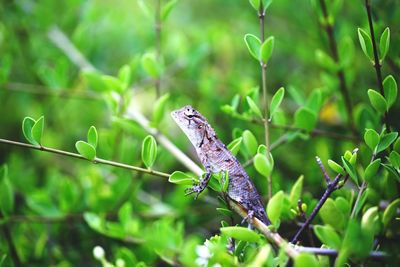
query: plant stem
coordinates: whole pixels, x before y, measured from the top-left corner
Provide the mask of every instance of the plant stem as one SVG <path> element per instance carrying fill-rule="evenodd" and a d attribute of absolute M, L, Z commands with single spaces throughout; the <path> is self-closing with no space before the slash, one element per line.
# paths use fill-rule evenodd
<path fill-rule="evenodd" d="M 8 225 L 5 224 L 1 226 L 4 237 L 5 238 L 9 248 L 9 252 L 14 263 L 15 267 L 19 267 L 22 266 L 20 259 L 18 255 L 17 250 L 13 241 L 10 229 L 9 229 Z M 0 219 L 3 219 L 4 217 L 2 212 L 0 210 Z"/>
<path fill-rule="evenodd" d="M 341 67 L 336 73 L 340 84 L 339 88 L 342 96 L 344 100 L 345 106 L 348 116 L 349 127 L 350 127 L 354 135 L 357 135 L 357 131 L 354 125 L 353 117 L 353 113 L 351 100 L 347 86 L 344 72 Z M 325 0 L 320 0 L 321 7 L 324 18 L 324 23 L 323 27 L 327 33 L 331 54 L 334 60 L 338 64 L 340 64 L 340 60 L 338 52 L 336 40 L 334 36 L 332 24 L 328 21 L 329 16 L 326 5 Z"/>
<path fill-rule="evenodd" d="M 156 0 L 155 19 L 155 38 L 156 54 L 156 58 L 159 64 L 160 64 L 161 52 L 161 0 Z M 159 98 L 161 94 L 161 72 L 155 81 L 156 93 L 157 98 Z"/>
<path fill-rule="evenodd" d="M 374 59 L 373 63 L 377 79 L 378 87 L 382 96 L 386 96 L 384 94 L 383 81 L 381 71 L 381 66 L 382 66 L 379 59 L 377 47 L 375 39 L 375 35 L 373 26 L 372 15 L 371 6 L 369 0 L 365 0 L 365 6 L 367 14 L 369 27 L 371 36 L 373 51 Z M 385 111 L 384 116 L 384 122 L 387 130 L 390 130 L 390 128 L 388 120 L 388 115 L 387 111 Z"/>
<path fill-rule="evenodd" d="M 31 149 L 43 151 L 55 154 L 71 157 L 77 158 L 83 160 L 89 161 L 93 163 L 98 164 L 97 163 L 126 169 L 145 173 L 150 174 L 161 177 L 168 178 L 170 174 L 149 169 L 142 168 L 121 163 L 107 160 L 96 157 L 93 161 L 88 160 L 79 154 L 61 150 L 56 149 L 42 146 L 31 145 L 31 144 L 13 141 L 4 139 L 0 139 L 0 143 L 3 143 L 11 145 L 23 147 Z"/>
<path fill-rule="evenodd" d="M 342 176 L 341 174 L 338 174 L 332 182 L 328 183 L 327 187 L 323 195 L 320 199 L 317 205 L 314 209 L 311 214 L 306 221 L 301 227 L 293 238 L 291 242 L 293 244 L 297 243 L 298 239 L 300 235 L 309 225 L 316 216 L 317 214 L 333 191 L 335 191 L 338 184 Z"/>
<path fill-rule="evenodd" d="M 267 64 L 261 61 L 260 63 L 261 67 L 261 84 L 263 96 L 262 98 L 263 100 L 264 118 L 263 122 L 265 135 L 265 142 L 267 157 L 269 157 L 270 147 L 270 141 L 268 115 L 268 108 L 267 93 L 266 72 Z M 260 35 L 261 45 L 265 40 L 265 14 L 263 5 L 260 0 L 260 7 L 258 13 L 259 20 L 260 26 Z M 272 199 L 272 177 L 270 174 L 267 178 L 268 186 L 268 199 Z"/>

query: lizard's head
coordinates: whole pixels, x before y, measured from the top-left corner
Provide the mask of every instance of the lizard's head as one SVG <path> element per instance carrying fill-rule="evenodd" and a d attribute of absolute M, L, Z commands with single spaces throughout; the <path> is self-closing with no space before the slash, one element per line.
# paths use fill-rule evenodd
<path fill-rule="evenodd" d="M 178 125 L 184 132 L 192 143 L 194 145 L 197 147 L 204 142 L 204 138 L 215 135 L 214 131 L 209 125 L 205 117 L 202 115 L 190 105 L 188 105 L 174 111 L 170 113 L 172 117 Z"/>

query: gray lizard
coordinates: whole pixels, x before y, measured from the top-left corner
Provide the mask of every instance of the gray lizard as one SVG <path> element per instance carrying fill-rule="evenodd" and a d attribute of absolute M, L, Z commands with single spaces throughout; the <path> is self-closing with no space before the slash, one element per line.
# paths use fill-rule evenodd
<path fill-rule="evenodd" d="M 269 226 L 270 222 L 266 214 L 262 200 L 256 189 L 254 184 L 239 162 L 226 146 L 219 140 L 214 130 L 207 121 L 205 117 L 192 107 L 188 105 L 172 112 L 171 116 L 186 135 L 195 148 L 198 156 L 205 169 L 206 173 L 204 177 L 197 184 L 192 187 L 187 189 L 186 194 L 196 193 L 196 198 L 207 186 L 213 173 L 223 172 L 227 171 L 229 176 L 229 183 L 227 191 L 228 197 L 243 207 L 247 210 L 249 220 L 253 215 L 262 221 Z"/>

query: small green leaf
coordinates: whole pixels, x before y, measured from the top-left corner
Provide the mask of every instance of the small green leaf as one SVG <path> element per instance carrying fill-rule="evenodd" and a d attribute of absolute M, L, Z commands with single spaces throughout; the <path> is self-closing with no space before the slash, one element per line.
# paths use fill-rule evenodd
<path fill-rule="evenodd" d="M 380 141 L 377 148 L 377 153 L 378 153 L 384 150 L 390 146 L 396 139 L 398 135 L 398 133 L 396 132 L 390 132 L 392 133 L 384 134 L 384 135 L 380 137 Z"/>
<path fill-rule="evenodd" d="M 170 13 L 173 9 L 177 3 L 179 1 L 175 0 L 170 0 L 169 2 L 164 5 L 161 11 L 161 20 L 164 21 L 167 19 Z"/>
<path fill-rule="evenodd" d="M 223 215 L 228 217 L 233 216 L 233 212 L 231 210 L 223 208 L 217 208 L 215 209 Z M 228 227 L 228 225 L 224 226 L 222 227 Z"/>
<path fill-rule="evenodd" d="M 342 156 L 342 162 L 344 167 L 346 171 L 356 184 L 358 184 L 358 180 L 357 173 L 353 165 L 347 160 Z"/>
<path fill-rule="evenodd" d="M 269 161 L 266 155 L 264 154 L 257 153 L 254 158 L 254 162 L 253 163 L 256 170 L 262 175 L 266 177 L 268 177 L 271 173 L 273 168 L 273 164 Z"/>
<path fill-rule="evenodd" d="M 381 113 L 385 113 L 387 110 L 388 106 L 386 101 L 384 97 L 378 92 L 372 89 L 369 89 L 367 93 L 372 106 L 374 107 L 374 109 Z"/>
<path fill-rule="evenodd" d="M 339 68 L 338 64 L 336 63 L 332 57 L 323 51 L 318 49 L 315 53 L 316 59 L 316 60 L 320 66 L 321 65 L 324 68 L 332 72 L 334 72 L 338 70 Z"/>
<path fill-rule="evenodd" d="M 339 236 L 333 228 L 329 225 L 323 225 L 325 226 L 319 225 L 315 225 L 314 227 L 314 231 L 319 240 L 324 244 L 331 248 L 335 249 L 339 249 L 341 245 L 341 240 Z"/>
<path fill-rule="evenodd" d="M 265 64 L 267 63 L 272 54 L 274 46 L 274 38 L 275 37 L 271 36 L 267 38 L 261 46 L 260 51 L 260 60 Z"/>
<path fill-rule="evenodd" d="M 329 224 L 330 225 L 337 230 L 341 230 L 341 229 L 344 224 L 344 216 L 342 212 L 338 209 L 334 200 L 330 198 L 327 199 L 327 200 L 320 210 L 319 214 L 325 224 Z"/>
<path fill-rule="evenodd" d="M 380 165 L 381 159 L 376 159 L 368 165 L 365 171 L 364 178 L 365 181 L 370 182 L 371 182 L 374 177 L 376 174 L 378 170 Z"/>
<path fill-rule="evenodd" d="M 160 75 L 161 69 L 157 62 L 155 55 L 152 53 L 147 53 L 142 56 L 141 61 L 143 69 L 145 70 L 147 74 L 154 78 L 158 77 Z"/>
<path fill-rule="evenodd" d="M 101 73 L 100 73 L 93 71 L 85 71 L 81 73 L 81 74 L 89 86 L 92 90 L 100 92 L 104 92 L 107 91 L 108 88 L 104 81 L 103 81 Z"/>
<path fill-rule="evenodd" d="M 372 129 L 366 129 L 366 131 L 364 135 L 364 140 L 368 147 L 373 151 L 374 151 L 380 140 L 379 134 L 374 130 Z"/>
<path fill-rule="evenodd" d="M 32 128 L 32 131 L 31 129 L 33 139 L 40 145 L 42 144 L 42 137 L 44 126 L 44 116 L 41 116 L 35 123 Z"/>
<path fill-rule="evenodd" d="M 269 200 L 267 208 L 267 213 L 268 217 L 273 225 L 277 225 L 278 222 L 281 215 L 283 204 L 284 196 L 283 191 L 280 191 L 277 193 Z"/>
<path fill-rule="evenodd" d="M 383 61 L 386 56 L 389 49 L 390 39 L 390 29 L 387 27 L 386 27 L 380 38 L 379 48 L 380 52 L 380 60 Z"/>
<path fill-rule="evenodd" d="M 361 222 L 361 226 L 363 230 L 364 231 L 369 232 L 375 235 L 375 234 L 379 232 L 380 228 L 380 224 L 379 217 L 378 208 L 376 205 L 375 207 L 371 207 L 363 214 Z"/>
<path fill-rule="evenodd" d="M 383 83 L 385 98 L 387 100 L 388 108 L 389 108 L 396 102 L 397 96 L 397 92 L 398 90 L 396 81 L 392 75 L 388 75 L 384 80 Z"/>
<path fill-rule="evenodd" d="M 0 167 L 0 208 L 1 212 L 5 215 L 10 215 L 12 212 L 14 208 L 14 194 L 13 189 L 8 177 L 8 169 L 7 165 L 4 165 Z"/>
<path fill-rule="evenodd" d="M 328 161 L 328 165 L 331 169 L 337 173 L 339 173 L 343 175 L 345 174 L 345 172 L 342 166 L 339 165 L 339 164 L 334 161 L 329 159 Z"/>
<path fill-rule="evenodd" d="M 244 40 L 248 49 L 248 50 L 253 57 L 257 60 L 259 61 L 260 60 L 259 57 L 260 52 L 261 42 L 259 38 L 252 34 L 247 34 L 244 36 Z"/>
<path fill-rule="evenodd" d="M 258 143 L 256 138 L 251 131 L 247 130 L 245 130 L 242 135 L 244 145 L 247 151 L 250 155 L 254 155 L 257 151 Z"/>
<path fill-rule="evenodd" d="M 230 142 L 227 146 L 227 147 L 235 157 L 240 149 L 243 138 L 244 137 L 240 137 L 238 138 L 237 138 Z"/>
<path fill-rule="evenodd" d="M 303 129 L 307 131 L 311 131 L 315 126 L 317 122 L 317 116 L 309 109 L 305 107 L 300 107 L 295 113 L 295 126 L 299 128 Z"/>
<path fill-rule="evenodd" d="M 260 239 L 259 235 L 255 232 L 245 227 L 233 226 L 229 227 L 224 227 L 220 228 L 221 233 L 227 236 L 240 240 L 250 242 L 256 242 Z"/>
<path fill-rule="evenodd" d="M 194 178 L 189 175 L 180 171 L 175 171 L 169 176 L 168 181 L 171 183 L 185 185 L 192 185 Z"/>
<path fill-rule="evenodd" d="M 95 149 L 97 148 L 98 140 L 98 134 L 96 129 L 95 126 L 91 126 L 88 131 L 87 137 L 88 143 L 94 147 Z"/>
<path fill-rule="evenodd" d="M 34 125 L 36 121 L 33 118 L 29 117 L 25 117 L 22 124 L 22 130 L 24 135 L 28 142 L 34 145 L 39 145 L 39 143 L 33 138 L 32 133 L 32 128 Z"/>
<path fill-rule="evenodd" d="M 82 141 L 77 141 L 75 145 L 76 148 L 80 155 L 89 160 L 92 161 L 95 159 L 96 155 L 96 149 L 90 144 L 86 142 Z"/>
<path fill-rule="evenodd" d="M 246 96 L 246 100 L 249 106 L 251 111 L 260 118 L 263 118 L 262 114 L 260 110 L 256 104 L 251 98 L 252 97 Z"/>
<path fill-rule="evenodd" d="M 169 96 L 169 93 L 166 93 L 158 99 L 157 100 L 154 105 L 153 113 L 152 118 L 152 126 L 157 127 L 158 127 L 164 117 L 166 108 L 170 94 Z"/>
<path fill-rule="evenodd" d="M 277 110 L 281 103 L 284 97 L 285 93 L 285 89 L 282 87 L 280 88 L 279 88 L 273 96 L 271 101 L 270 108 L 270 118 L 271 120 L 273 116 Z"/>
<path fill-rule="evenodd" d="M 290 194 L 289 201 L 290 199 L 290 205 L 292 208 L 296 208 L 299 200 L 301 196 L 302 189 L 304 177 L 305 176 L 301 175 L 292 187 Z"/>
<path fill-rule="evenodd" d="M 391 163 L 394 168 L 399 169 L 400 169 L 400 154 L 396 151 L 391 151 L 390 155 L 389 156 L 390 163 Z"/>
<path fill-rule="evenodd" d="M 227 171 L 226 170 L 223 174 L 221 181 L 221 191 L 223 192 L 227 192 L 228 187 L 229 183 L 229 172 Z"/>
<path fill-rule="evenodd" d="M 125 65 L 121 67 L 118 74 L 118 77 L 121 82 L 123 86 L 123 89 L 126 90 L 130 84 L 131 80 L 131 69 L 129 65 Z"/>
<path fill-rule="evenodd" d="M 394 150 L 395 151 L 399 153 L 400 153 L 400 138 L 398 138 L 394 144 L 393 148 Z"/>
<path fill-rule="evenodd" d="M 305 253 L 301 253 L 295 258 L 294 262 L 294 266 L 297 267 L 319 267 L 320 265 L 317 259 L 314 255 Z"/>
<path fill-rule="evenodd" d="M 398 198 L 396 199 L 388 205 L 383 214 L 382 221 L 383 224 L 385 228 L 389 225 L 389 223 L 396 214 L 396 211 L 398 207 L 400 204 L 400 198 Z"/>
<path fill-rule="evenodd" d="M 105 84 L 107 88 L 111 91 L 115 91 L 119 93 L 123 92 L 125 88 L 124 87 L 123 83 L 117 78 L 109 75 L 103 75 L 102 78 L 102 80 Z"/>
<path fill-rule="evenodd" d="M 259 11 L 261 1 L 260 3 L 260 0 L 249 0 L 249 2 L 253 8 L 257 11 Z"/>
<path fill-rule="evenodd" d="M 371 38 L 367 32 L 360 28 L 358 28 L 358 35 L 361 47 L 365 55 L 372 61 L 373 59 L 373 51 Z"/>
<path fill-rule="evenodd" d="M 142 147 L 142 154 L 141 152 L 142 159 L 147 168 L 151 168 L 153 165 L 155 161 L 157 154 L 157 144 L 153 136 L 149 135 L 143 140 Z"/>

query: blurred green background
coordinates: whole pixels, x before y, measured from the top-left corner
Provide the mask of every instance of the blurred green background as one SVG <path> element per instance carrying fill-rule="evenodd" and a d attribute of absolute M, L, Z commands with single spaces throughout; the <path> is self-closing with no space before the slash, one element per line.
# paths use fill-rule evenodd
<path fill-rule="evenodd" d="M 262 126 L 233 116 L 222 106 L 230 105 L 235 95 L 241 96 L 238 112 L 249 110 L 243 98 L 248 94 L 258 101 L 258 87 L 261 79 L 259 63 L 250 56 L 243 39 L 248 32 L 259 36 L 259 23 L 257 14 L 247 1 L 204 0 L 200 1 L 177 1 L 168 17 L 161 22 L 161 43 L 158 51 L 154 17 L 158 1 L 117 0 L 63 1 L 0 0 L 0 138 L 24 142 L 21 126 L 23 118 L 45 116 L 43 145 L 68 151 L 75 151 L 75 141 L 86 139 L 87 129 L 93 124 L 99 132 L 98 157 L 143 167 L 141 156 L 142 139 L 148 134 L 139 124 L 125 116 L 128 105 L 114 101 L 112 90 L 104 89 L 105 84 L 96 84 L 97 78 L 83 74 L 82 65 L 76 64 L 54 43 L 54 32 L 62 32 L 99 74 L 116 76 L 123 65 L 130 66 L 131 83 L 122 98 L 151 120 L 157 98 L 154 78 L 143 66 L 143 55 L 160 54 L 156 61 L 162 74 L 159 80 L 161 95 L 169 94 L 162 119 L 157 128 L 198 163 L 191 145 L 169 117 L 169 111 L 190 103 L 207 117 L 224 143 L 228 144 L 247 128 L 253 132 L 259 143 L 263 143 L 264 130 Z M 184 196 L 185 187 L 168 183 L 167 179 L 8 145 L 0 144 L 0 163 L 8 164 L 8 175 L 13 188 L 15 204 L 8 224 L 23 266 L 98 266 L 91 252 L 97 244 L 104 248 L 110 262 L 122 257 L 128 267 L 141 262 L 150 265 L 176 264 L 191 265 L 196 257 L 195 246 L 219 232 L 220 220 L 225 218 L 214 209 L 219 206 L 216 193 L 203 193 L 199 200 Z M 269 97 L 280 87 L 285 87 L 286 95 L 274 124 L 293 125 L 293 113 L 307 101 L 307 97 L 318 87 L 322 96 L 317 127 L 325 132 L 352 136 L 340 92 L 338 77 L 320 53 L 330 54 L 327 34 L 319 22 L 319 13 L 310 1 L 288 1 L 273 1 L 266 14 L 266 36 L 275 36 L 275 47 L 267 68 L 267 84 Z M 309 204 L 308 214 L 326 186 L 314 158 L 317 154 L 325 163 L 329 158 L 337 160 L 345 151 L 360 147 L 364 125 L 362 119 L 356 120 L 358 134 L 352 139 L 293 133 L 295 137 L 274 149 L 273 193 L 283 189 L 287 193 L 298 177 L 304 174 L 303 201 Z M 334 16 L 334 31 L 353 108 L 357 110 L 368 104 L 367 88 L 377 88 L 374 70 L 358 44 L 357 28 L 369 29 L 363 1 L 326 1 L 342 3 Z M 400 9 L 396 0 L 372 1 L 375 29 L 379 36 L 386 26 L 391 29 L 391 45 L 381 72 L 398 76 L 400 67 L 400 46 L 399 41 Z M 160 145 L 154 169 L 168 173 L 187 169 Z M 399 185 L 392 178 L 385 178 L 376 187 L 376 197 L 371 206 L 379 202 L 379 198 L 392 199 L 398 196 Z M 250 166 L 247 170 L 263 196 L 267 195 L 267 181 Z M 282 224 L 282 235 L 290 239 L 297 229 L 292 219 Z M 397 116 L 400 107 L 397 102 L 390 112 L 390 122 L 395 130 L 400 126 Z M 290 132 L 287 128 L 271 128 L 271 143 Z M 8 251 L 6 238 L 0 238 L 0 257 Z M 242 164 L 249 159 L 249 155 L 241 151 L 238 156 Z M 350 196 L 351 189 L 334 192 L 338 196 Z M 361 151 L 361 162 L 368 163 L 368 153 Z M 108 221 L 107 232 L 95 223 Z M 13 265 L 8 255 L 3 266 Z M 162 0 L 160 5 L 165 6 L 169 2 Z"/>

